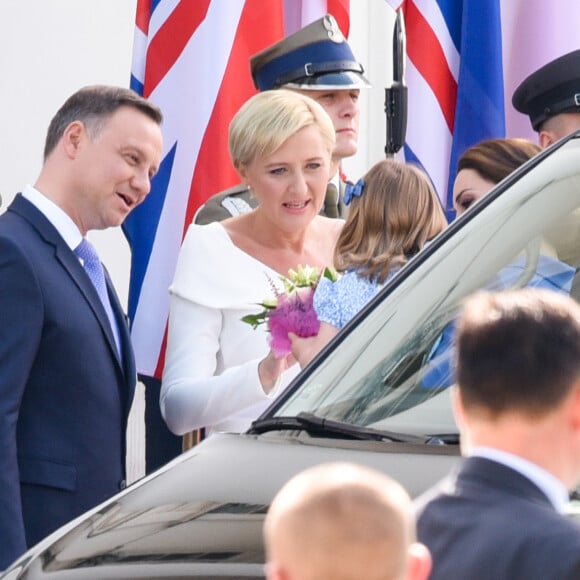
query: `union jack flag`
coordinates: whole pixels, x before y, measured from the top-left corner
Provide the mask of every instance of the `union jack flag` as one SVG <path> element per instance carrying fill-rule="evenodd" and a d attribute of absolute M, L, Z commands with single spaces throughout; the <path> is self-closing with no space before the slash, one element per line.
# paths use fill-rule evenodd
<path fill-rule="evenodd" d="M 516 136 L 536 139 L 527 119 L 513 110 L 510 99 L 515 88 L 527 75 L 554 58 L 579 47 L 578 34 L 580 15 L 576 0 L 560 0 L 554 3 L 543 0 L 387 0 L 393 8 L 404 10 L 407 37 L 408 124 L 403 158 L 419 163 L 429 175 L 449 216 L 453 218 L 452 187 L 457 160 L 465 149 L 486 138 Z"/>

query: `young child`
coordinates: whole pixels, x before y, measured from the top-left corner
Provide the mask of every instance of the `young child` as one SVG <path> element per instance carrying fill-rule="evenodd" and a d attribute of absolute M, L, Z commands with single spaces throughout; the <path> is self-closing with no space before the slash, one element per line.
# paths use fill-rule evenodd
<path fill-rule="evenodd" d="M 401 485 L 383 473 L 354 463 L 323 463 L 304 470 L 289 480 L 277 493 L 266 516 L 263 529 L 267 560 L 266 575 L 268 580 L 318 580 L 322 579 L 359 580 L 427 580 L 431 567 L 431 557 L 426 547 L 416 541 L 415 522 L 410 497 Z"/>
<path fill-rule="evenodd" d="M 293 354 L 303 368 L 316 354 L 382 287 L 404 264 L 424 247 L 425 243 L 443 230 L 447 223 L 441 204 L 427 176 L 415 166 L 389 159 L 378 162 L 354 185 L 348 186 L 344 199 L 350 206 L 348 217 L 338 239 L 334 254 L 335 269 L 342 274 L 336 282 L 323 278 L 318 285 L 314 297 L 314 307 L 321 324 L 318 336 L 309 338 L 291 337 Z"/>

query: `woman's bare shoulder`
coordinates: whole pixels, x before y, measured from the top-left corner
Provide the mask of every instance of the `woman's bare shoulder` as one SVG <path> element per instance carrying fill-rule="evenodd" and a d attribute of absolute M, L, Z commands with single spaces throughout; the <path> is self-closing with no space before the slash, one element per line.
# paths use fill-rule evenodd
<path fill-rule="evenodd" d="M 345 221 L 339 218 L 330 218 L 323 216 L 318 216 L 316 217 L 318 231 L 325 237 L 331 237 L 337 239 L 344 225 Z"/>

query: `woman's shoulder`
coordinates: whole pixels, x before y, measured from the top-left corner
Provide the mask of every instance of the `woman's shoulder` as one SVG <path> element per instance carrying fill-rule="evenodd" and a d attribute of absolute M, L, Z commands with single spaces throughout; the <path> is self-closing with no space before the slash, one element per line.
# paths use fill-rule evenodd
<path fill-rule="evenodd" d="M 188 226 L 182 245 L 182 250 L 191 247 L 199 248 L 199 244 L 214 246 L 214 244 L 220 240 L 226 242 L 228 238 L 226 230 L 221 222 L 214 222 L 202 225 L 193 223 Z"/>
<path fill-rule="evenodd" d="M 329 218 L 325 216 L 319 215 L 314 218 L 312 223 L 314 236 L 319 240 L 328 241 L 331 245 L 333 249 L 335 246 L 341 231 L 345 223 L 343 219 L 339 218 Z"/>
<path fill-rule="evenodd" d="M 231 272 L 238 262 L 232 258 L 235 249 L 226 231 L 218 221 L 203 225 L 193 224 L 189 226 L 179 252 L 178 259 L 171 288 L 172 292 L 183 295 L 188 295 L 206 284 L 217 285 L 223 284 L 227 279 L 227 272 Z M 223 267 L 225 263 L 234 265 L 227 268 Z"/>
<path fill-rule="evenodd" d="M 345 221 L 343 218 L 331 218 L 321 215 L 317 215 L 313 221 L 313 223 L 318 225 L 318 227 L 324 231 L 328 232 L 330 231 L 339 233 L 342 229 L 344 225 Z"/>
<path fill-rule="evenodd" d="M 258 260 L 236 246 L 229 233 L 221 222 L 213 222 L 205 225 L 194 224 L 189 227 L 180 251 L 177 265 L 170 289 L 171 293 L 186 299 L 216 308 L 239 307 L 254 303 L 268 296 L 271 291 L 270 277 L 277 274 Z"/>

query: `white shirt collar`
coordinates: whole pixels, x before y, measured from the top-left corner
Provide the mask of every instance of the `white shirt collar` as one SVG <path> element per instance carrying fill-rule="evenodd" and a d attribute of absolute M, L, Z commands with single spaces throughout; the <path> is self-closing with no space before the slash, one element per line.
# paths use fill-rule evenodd
<path fill-rule="evenodd" d="M 569 495 L 567 490 L 560 480 L 550 473 L 534 463 L 515 455 L 489 447 L 475 447 L 469 455 L 475 457 L 480 457 L 491 460 L 509 467 L 528 479 L 538 487 L 547 497 L 557 511 L 561 513 L 564 513 L 569 502 Z"/>
<path fill-rule="evenodd" d="M 66 243 L 73 251 L 83 239 L 80 230 L 67 213 L 63 211 L 60 207 L 31 185 L 26 185 L 22 192 L 23 197 L 31 203 L 44 215 L 57 230 Z"/>

